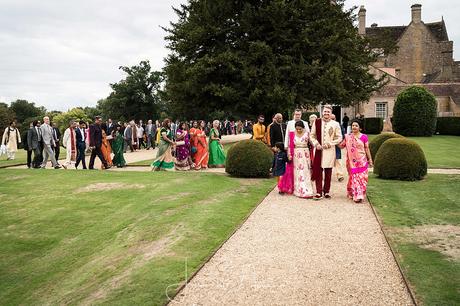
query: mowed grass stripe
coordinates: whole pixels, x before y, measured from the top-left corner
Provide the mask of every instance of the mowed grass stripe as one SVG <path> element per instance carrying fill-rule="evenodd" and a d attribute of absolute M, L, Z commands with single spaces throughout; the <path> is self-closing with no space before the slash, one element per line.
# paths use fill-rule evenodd
<path fill-rule="evenodd" d="M 273 180 L 257 180 L 245 181 L 224 176 L 202 173 L 126 173 L 93 171 L 4 170 L 0 174 L 0 225 L 3 230 L 0 235 L 0 304 L 72 304 L 76 303 L 145 304 L 163 304 L 166 300 L 166 288 L 171 285 L 168 294 L 172 295 L 185 276 L 184 264 L 187 259 L 188 272 L 192 273 L 229 235 L 274 186 Z"/>

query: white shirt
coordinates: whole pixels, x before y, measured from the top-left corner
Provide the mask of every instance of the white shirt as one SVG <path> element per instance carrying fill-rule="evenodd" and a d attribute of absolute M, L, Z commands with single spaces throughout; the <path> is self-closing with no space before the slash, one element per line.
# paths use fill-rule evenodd
<path fill-rule="evenodd" d="M 83 129 L 81 128 L 79 128 L 80 132 L 82 136 L 82 141 L 85 141 L 85 133 Z"/>
<path fill-rule="evenodd" d="M 137 129 L 137 138 L 142 138 L 143 136 L 144 130 L 142 126 L 138 126 Z"/>

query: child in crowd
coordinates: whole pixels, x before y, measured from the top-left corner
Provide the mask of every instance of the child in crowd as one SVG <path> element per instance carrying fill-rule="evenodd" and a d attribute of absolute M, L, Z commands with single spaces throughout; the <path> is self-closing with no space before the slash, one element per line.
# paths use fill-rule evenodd
<path fill-rule="evenodd" d="M 273 161 L 272 169 L 272 173 L 274 177 L 277 177 L 277 181 L 279 182 L 281 176 L 285 174 L 286 168 L 286 162 L 288 162 L 288 157 L 284 147 L 284 143 L 278 141 L 275 145 L 275 155 Z M 280 191 L 280 194 L 284 193 Z"/>

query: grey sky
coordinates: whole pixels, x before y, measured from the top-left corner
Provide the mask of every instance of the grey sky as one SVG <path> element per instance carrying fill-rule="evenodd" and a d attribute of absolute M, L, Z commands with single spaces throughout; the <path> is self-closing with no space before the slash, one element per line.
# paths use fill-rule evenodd
<path fill-rule="evenodd" d="M 145 59 L 149 59 L 154 69 L 161 69 L 168 51 L 165 47 L 164 32 L 160 27 L 177 18 L 171 8 L 187 0 L 136 0 L 132 1 L 84 0 L 75 1 L 55 0 L 0 0 L 0 102 L 9 102 L 19 98 L 28 100 L 44 106 L 49 110 L 65 110 L 78 106 L 94 106 L 98 100 L 107 96 L 110 92 L 109 84 L 120 80 L 124 75 L 117 69 L 121 65 L 134 65 Z M 410 5 L 416 2 L 400 0 L 346 0 L 347 7 L 365 4 L 367 11 L 367 26 L 375 22 L 381 25 L 407 25 L 410 21 Z M 460 0 L 418 0 L 422 6 L 422 17 L 425 22 L 439 21 L 444 16 L 449 36 L 454 42 L 454 56 L 460 59 Z"/>

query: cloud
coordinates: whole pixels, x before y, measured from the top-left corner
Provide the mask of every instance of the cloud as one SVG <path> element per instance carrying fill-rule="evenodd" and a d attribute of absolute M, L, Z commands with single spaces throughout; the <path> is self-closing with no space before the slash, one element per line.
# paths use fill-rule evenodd
<path fill-rule="evenodd" d="M 171 6 L 178 6 L 186 0 L 163 0 L 157 1 L 145 0 L 127 1 L 87 0 L 73 1 L 51 0 L 44 1 L 28 0 L 1 0 L 0 19 L 0 102 L 9 102 L 19 98 L 35 102 L 51 110 L 66 110 L 73 107 L 94 105 L 98 100 L 107 96 L 110 92 L 109 84 L 120 80 L 124 75 L 117 69 L 121 65 L 134 65 L 145 59 L 150 60 L 152 67 L 158 71 L 164 64 L 163 59 L 168 53 L 164 39 L 165 33 L 159 26 L 168 26 L 170 21 L 177 18 Z M 410 20 L 410 2 L 396 0 L 374 1 L 368 0 L 346 0 L 346 7 L 364 4 L 367 9 L 367 20 L 369 24 L 375 22 L 381 25 L 395 25 L 408 24 Z M 438 21 L 444 15 L 450 39 L 454 40 L 454 52 L 460 58 L 460 53 L 456 47 L 455 42 L 460 42 L 460 1 L 427 0 L 419 2 L 423 5 L 423 16 L 425 21 Z"/>

